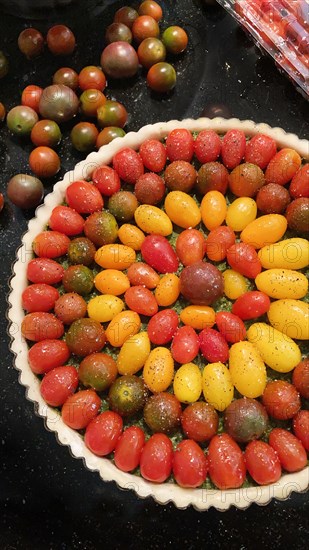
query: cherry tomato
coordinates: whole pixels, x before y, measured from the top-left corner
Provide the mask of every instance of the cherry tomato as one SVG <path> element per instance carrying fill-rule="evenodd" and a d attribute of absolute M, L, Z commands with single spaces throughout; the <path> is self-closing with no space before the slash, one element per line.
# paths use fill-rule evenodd
<path fill-rule="evenodd" d="M 2 193 L 0 193 L 0 212 L 1 212 L 4 206 L 4 198 Z"/>
<path fill-rule="evenodd" d="M 181 326 L 174 334 L 171 349 L 172 355 L 174 360 L 182 364 L 189 363 L 194 360 L 197 355 L 199 351 L 199 338 L 197 334 L 193 328 L 189 326 Z"/>
<path fill-rule="evenodd" d="M 35 258 L 28 263 L 27 270 L 27 279 L 33 283 L 38 283 L 55 284 L 61 282 L 64 272 L 64 268 L 60 264 L 55 261 L 51 259 L 45 258 Z"/>
<path fill-rule="evenodd" d="M 11 202 L 17 206 L 23 209 L 28 209 L 36 207 L 41 201 L 43 197 L 44 191 L 43 184 L 39 179 L 34 177 L 27 174 L 17 174 L 9 180 L 7 187 L 7 195 Z"/>
<path fill-rule="evenodd" d="M 151 37 L 159 37 L 160 33 L 159 26 L 157 22 L 152 16 L 148 15 L 140 15 L 134 20 L 132 27 L 132 32 L 134 40 L 139 44 L 145 39 Z"/>
<path fill-rule="evenodd" d="M 290 195 L 294 198 L 305 197 L 309 198 L 309 162 L 299 169 L 293 177 L 290 185 L 289 190 Z"/>
<path fill-rule="evenodd" d="M 121 190 L 121 191 L 115 193 L 109 198 L 108 205 L 109 213 L 113 215 L 118 221 L 123 222 L 127 222 L 131 221 L 138 207 L 138 202 L 136 197 L 134 193 L 130 191 Z"/>
<path fill-rule="evenodd" d="M 95 391 L 91 390 L 82 390 L 70 396 L 69 396 L 63 405 L 61 412 L 63 422 L 70 427 L 77 430 L 85 428 L 97 415 L 101 405 L 101 400 Z"/>
<path fill-rule="evenodd" d="M 223 278 L 221 272 L 212 264 L 202 261 L 198 261 L 191 265 L 185 267 L 182 271 L 180 277 L 180 292 L 185 298 L 193 304 L 201 306 L 209 306 L 223 295 Z"/>
<path fill-rule="evenodd" d="M 207 162 L 202 165 L 198 171 L 196 187 L 197 191 L 203 195 L 204 195 L 210 191 L 219 191 L 223 196 L 226 192 L 228 186 L 229 174 L 228 170 L 226 169 L 224 165 L 218 162 Z"/>
<path fill-rule="evenodd" d="M 162 483 L 170 476 L 172 469 L 173 453 L 172 444 L 169 438 L 164 434 L 154 434 L 148 439 L 143 448 L 140 459 L 140 469 L 142 477 L 152 482 Z"/>
<path fill-rule="evenodd" d="M 270 214 L 275 213 L 279 214 L 285 211 L 287 206 L 290 202 L 290 195 L 288 190 L 284 187 L 275 183 L 269 183 L 260 188 L 257 194 L 256 198 L 256 202 L 258 209 L 262 212 L 266 214 Z"/>
<path fill-rule="evenodd" d="M 307 452 L 309 449 L 309 410 L 300 410 L 293 419 L 293 430 L 296 436 L 302 443 Z"/>
<path fill-rule="evenodd" d="M 54 258 L 62 256 L 67 253 L 68 247 L 70 243 L 70 239 L 65 235 L 57 231 L 43 231 L 36 236 L 32 244 L 34 253 L 39 257 L 50 258 Z"/>
<path fill-rule="evenodd" d="M 246 474 L 246 467 L 243 454 L 240 448 L 234 440 L 227 434 L 222 434 L 220 435 L 216 435 L 211 439 L 208 450 L 209 470 L 209 474 L 212 481 L 219 489 L 225 490 L 240 487 L 244 482 Z"/>
<path fill-rule="evenodd" d="M 231 170 L 240 164 L 245 154 L 246 144 L 246 137 L 243 131 L 237 130 L 229 130 L 223 138 L 222 142 L 221 155 L 223 163 L 226 167 Z"/>
<path fill-rule="evenodd" d="M 96 211 L 102 210 L 103 206 L 103 199 L 101 194 L 96 186 L 86 181 L 80 180 L 82 181 L 76 181 L 69 185 L 66 191 L 66 200 L 69 206 L 81 214 L 90 214 Z"/>
<path fill-rule="evenodd" d="M 72 323 L 66 334 L 66 342 L 71 352 L 79 356 L 84 357 L 92 353 L 101 351 L 105 344 L 106 340 L 105 331 L 100 323 L 92 319 L 86 318 L 76 320 Z"/>
<path fill-rule="evenodd" d="M 141 158 L 139 154 L 134 150 L 128 147 L 122 149 L 114 155 L 113 160 L 113 167 L 116 171 L 121 179 L 127 183 L 134 185 L 138 179 L 144 172 L 144 166 Z"/>
<path fill-rule="evenodd" d="M 53 76 L 53 84 L 60 84 L 65 85 L 74 90 L 76 90 L 78 86 L 78 74 L 74 69 L 66 67 L 62 67 L 55 72 Z"/>
<path fill-rule="evenodd" d="M 121 243 L 134 249 L 135 251 L 140 250 L 143 241 L 144 241 L 145 237 L 144 233 L 136 226 L 131 224 L 123 224 L 118 231 L 118 237 Z"/>
<path fill-rule="evenodd" d="M 84 91 L 88 89 L 96 89 L 100 91 L 103 91 L 106 85 L 106 79 L 104 73 L 100 67 L 90 65 L 83 68 L 80 72 L 78 76 L 78 81 L 80 89 Z"/>
<path fill-rule="evenodd" d="M 202 200 L 200 208 L 203 223 L 209 231 L 218 227 L 222 224 L 225 219 L 227 210 L 227 206 L 225 196 L 220 192 L 216 190 L 211 190 L 205 194 Z"/>
<path fill-rule="evenodd" d="M 117 467 L 118 468 L 123 471 L 128 472 L 132 471 L 138 467 L 143 447 L 145 443 L 145 435 L 142 429 L 137 426 L 131 426 L 126 428 L 119 438 L 116 445 L 114 453 L 114 461 Z"/>
<path fill-rule="evenodd" d="M 54 316 L 53 314 L 44 312 L 33 312 L 26 315 L 23 320 L 21 326 L 22 336 L 27 339 L 31 341 L 38 342 L 42 340 L 51 339 L 55 339 L 59 338 L 63 335 L 64 331 L 63 323 Z"/>
<path fill-rule="evenodd" d="M 230 227 L 235 231 L 241 231 L 254 220 L 256 219 L 257 213 L 257 205 L 254 199 L 247 197 L 239 197 L 232 202 L 228 207 L 226 214 L 226 224 Z"/>
<path fill-rule="evenodd" d="M 199 231 L 195 229 L 186 229 L 181 232 L 176 241 L 176 253 L 183 265 L 187 266 L 192 264 L 203 259 L 205 252 L 205 239 L 203 234 Z"/>
<path fill-rule="evenodd" d="M 79 101 L 77 96 L 73 90 L 67 86 L 62 84 L 54 85 L 46 87 L 43 92 L 41 97 L 39 107 L 40 115 L 44 118 L 53 120 L 58 123 L 61 123 L 71 119 L 76 115 L 79 108 Z"/>
<path fill-rule="evenodd" d="M 166 49 L 162 41 L 154 37 L 150 37 L 143 40 L 140 44 L 137 51 L 139 62 L 144 68 L 148 69 L 156 63 L 164 61 L 166 56 Z"/>
<path fill-rule="evenodd" d="M 144 204 L 155 205 L 159 203 L 163 198 L 165 194 L 166 189 L 165 184 L 163 180 L 160 176 L 156 174 L 151 172 L 147 172 L 139 177 L 135 185 L 134 191 L 137 199 L 140 204 Z"/>
<path fill-rule="evenodd" d="M 32 284 L 25 289 L 22 294 L 22 306 L 26 311 L 31 312 L 43 311 L 47 312 L 54 308 L 55 302 L 59 298 L 59 294 L 58 290 L 51 286 L 46 284 Z"/>
<path fill-rule="evenodd" d="M 138 14 L 141 15 L 147 15 L 153 17 L 156 21 L 160 21 L 163 15 L 161 6 L 158 3 L 153 0 L 144 0 L 140 5 L 138 9 Z"/>
<path fill-rule="evenodd" d="M 174 88 L 176 84 L 176 72 L 174 68 L 171 64 L 164 62 L 160 62 L 153 65 L 149 70 L 147 74 L 147 83 L 150 88 L 154 91 L 158 93 L 163 93 L 168 92 Z"/>
<path fill-rule="evenodd" d="M 158 305 L 154 296 L 151 291 L 143 286 L 131 286 L 125 293 L 125 301 L 129 309 L 138 313 L 141 315 L 152 316 L 158 312 Z"/>
<path fill-rule="evenodd" d="M 198 401 L 191 404 L 184 409 L 181 418 L 182 429 L 188 438 L 202 443 L 211 439 L 217 432 L 219 420 L 218 415 L 213 406 L 206 402 L 202 401 Z"/>
<path fill-rule="evenodd" d="M 179 427 L 181 412 L 181 405 L 176 396 L 168 392 L 163 391 L 153 395 L 147 399 L 147 401 L 143 411 L 144 420 L 145 422 L 152 432 L 170 434 L 174 432 Z"/>
<path fill-rule="evenodd" d="M 107 27 L 105 35 L 105 40 L 107 44 L 120 41 L 127 42 L 131 45 L 132 39 L 132 34 L 130 30 L 127 26 L 122 23 L 118 22 L 113 23 Z"/>
<path fill-rule="evenodd" d="M 267 167 L 265 173 L 265 177 L 266 183 L 276 183 L 280 185 L 284 185 L 290 181 L 299 169 L 301 165 L 301 158 L 299 154 L 294 150 L 289 148 L 283 148 L 272 158 Z"/>
<path fill-rule="evenodd" d="M 131 28 L 135 20 L 139 15 L 137 11 L 132 7 L 128 6 L 124 6 L 116 11 L 114 18 L 115 23 L 116 22 L 121 22 Z"/>
<path fill-rule="evenodd" d="M 60 366 L 48 372 L 43 379 L 40 386 L 40 392 L 45 401 L 51 406 L 58 407 L 64 404 L 68 397 L 76 391 L 78 384 L 78 376 L 77 369 L 72 366 Z"/>
<path fill-rule="evenodd" d="M 38 120 L 38 116 L 36 112 L 30 107 L 22 105 L 11 108 L 7 115 L 6 122 L 9 130 L 16 135 L 21 136 L 27 136 L 30 134 L 33 127 Z"/>
<path fill-rule="evenodd" d="M 74 265 L 68 267 L 65 271 L 62 282 L 66 292 L 76 292 L 82 295 L 86 295 L 92 291 L 93 285 L 93 274 L 91 270 L 87 267 L 83 265 Z"/>
<path fill-rule="evenodd" d="M 55 147 L 60 143 L 62 136 L 60 129 L 58 125 L 55 121 L 45 119 L 37 122 L 33 127 L 30 135 L 32 143 L 37 146 Z"/>
<path fill-rule="evenodd" d="M 121 128 L 114 126 L 108 126 L 102 129 L 97 138 L 96 145 L 98 149 L 104 145 L 108 144 L 109 143 L 115 139 L 119 137 L 124 137 L 125 135 L 125 131 Z"/>
<path fill-rule="evenodd" d="M 293 383 L 300 395 L 306 399 L 309 399 L 309 359 L 305 359 L 297 365 L 293 371 L 292 379 Z"/>
<path fill-rule="evenodd" d="M 302 442 L 290 432 L 284 429 L 276 428 L 271 431 L 269 438 L 269 444 L 274 449 L 278 456 L 282 467 L 289 472 L 295 472 L 304 468 L 307 464 L 307 454 Z"/>
<path fill-rule="evenodd" d="M 175 25 L 169 27 L 163 32 L 162 36 L 162 40 L 168 52 L 175 55 L 182 53 L 186 49 L 188 42 L 188 36 L 183 28 Z"/>
<path fill-rule="evenodd" d="M 54 231 L 63 233 L 70 236 L 75 235 L 82 233 L 84 225 L 84 219 L 73 209 L 69 207 L 59 205 L 54 208 L 52 212 L 49 220 L 49 224 L 50 228 Z"/>
<path fill-rule="evenodd" d="M 275 483 L 281 476 L 281 467 L 279 459 L 276 452 L 271 446 L 264 442 L 259 440 L 255 440 L 250 442 L 247 446 L 245 452 L 245 457 L 247 469 L 254 481 L 260 485 L 267 485 L 271 483 Z"/>
<path fill-rule="evenodd" d="M 95 169 L 92 175 L 92 181 L 103 195 L 110 196 L 119 191 L 121 186 L 120 179 L 116 171 L 109 166 L 103 165 Z"/>
<path fill-rule="evenodd" d="M 219 227 L 211 230 L 205 242 L 206 253 L 209 259 L 213 261 L 221 261 L 226 258 L 227 251 L 231 246 L 235 244 L 236 238 L 234 231 L 230 227 L 224 226 Z M 177 246 L 176 249 L 177 252 Z"/>
<path fill-rule="evenodd" d="M 269 310 L 270 306 L 270 299 L 265 293 L 258 291 L 248 291 L 237 298 L 232 307 L 232 313 L 240 318 L 240 319 L 245 320 L 251 319 L 262 316 Z"/>
<path fill-rule="evenodd" d="M 29 349 L 28 356 L 28 360 L 31 370 L 36 374 L 43 374 L 48 372 L 65 364 L 68 360 L 70 356 L 69 348 L 63 340 L 53 339 L 45 339 L 36 343 Z"/>
<path fill-rule="evenodd" d="M 88 266 L 93 262 L 96 251 L 96 249 L 94 245 L 88 238 L 84 237 L 77 237 L 79 238 L 72 239 L 69 246 L 68 251 L 68 257 L 71 264 L 80 264 Z"/>
<path fill-rule="evenodd" d="M 109 410 L 101 413 L 88 424 L 86 428 L 85 441 L 86 446 L 95 454 L 99 456 L 105 456 L 109 454 L 113 451 L 122 432 L 123 424 L 121 416 L 114 412 Z"/>
<path fill-rule="evenodd" d="M 74 148 L 81 152 L 86 153 L 92 151 L 95 147 L 97 138 L 99 133 L 95 125 L 91 123 L 87 122 L 80 122 L 72 128 L 70 135 L 71 141 Z"/>
<path fill-rule="evenodd" d="M 258 166 L 264 170 L 277 152 L 277 148 L 276 143 L 274 139 L 264 134 L 258 134 L 254 136 L 247 142 L 245 152 L 245 161 L 248 163 L 252 163 Z"/>
<path fill-rule="evenodd" d="M 43 90 L 41 87 L 34 85 L 29 85 L 23 90 L 21 98 L 21 104 L 27 106 L 31 108 L 38 113 L 39 111 L 39 103 Z"/>
<path fill-rule="evenodd" d="M 130 265 L 127 271 L 127 275 L 131 285 L 133 286 L 138 285 L 142 285 L 150 289 L 154 289 L 158 284 L 160 280 L 160 276 L 156 272 L 156 271 L 147 264 L 142 262 L 138 262 Z"/>
<path fill-rule="evenodd" d="M 68 55 L 72 54 L 75 48 L 76 42 L 75 37 L 73 33 L 67 26 L 63 25 L 55 25 L 48 30 L 46 38 L 48 49 L 55 55 Z"/>
<path fill-rule="evenodd" d="M 148 235 L 143 242 L 141 248 L 142 257 L 152 268 L 161 273 L 173 273 L 177 271 L 179 266 L 178 259 L 175 252 L 167 239 L 160 235 Z"/>
<path fill-rule="evenodd" d="M 6 114 L 6 109 L 3 103 L 1 101 L 0 103 L 0 122 L 3 122 L 5 118 Z"/>
<path fill-rule="evenodd" d="M 35 28 L 30 27 L 25 29 L 19 34 L 18 39 L 18 46 L 20 50 L 26 57 L 30 59 L 36 57 L 41 54 L 44 48 L 44 39 L 42 34 Z"/>
<path fill-rule="evenodd" d="M 175 334 L 178 327 L 179 321 L 178 316 L 175 310 L 171 309 L 165 309 L 160 311 L 150 319 L 147 328 L 148 335 L 150 340 L 153 344 L 161 346 L 166 344 L 170 342 Z"/>
<path fill-rule="evenodd" d="M 166 186 L 172 191 L 180 191 L 184 192 L 189 193 L 193 187 L 196 181 L 197 175 L 196 171 L 192 164 L 184 160 L 176 160 L 167 165 L 164 174 L 164 178 Z"/>
<path fill-rule="evenodd" d="M 254 279 L 262 270 L 262 266 L 259 258 L 256 251 L 252 245 L 245 243 L 236 243 L 230 247 L 227 251 L 227 260 L 229 264 L 233 269 L 246 277 Z"/>
<path fill-rule="evenodd" d="M 166 150 L 168 158 L 171 162 L 177 160 L 182 160 L 190 162 L 193 156 L 194 150 L 194 140 L 192 134 L 188 130 L 184 129 L 175 129 L 168 134 L 166 141 Z"/>
<path fill-rule="evenodd" d="M 233 194 L 238 197 L 254 197 L 258 191 L 265 183 L 263 171 L 256 165 L 248 163 L 244 163 L 235 167 L 232 171 L 229 177 L 229 187 Z"/>
<path fill-rule="evenodd" d="M 122 41 L 117 41 L 109 44 L 105 47 L 102 53 L 100 62 L 104 72 L 107 76 L 116 79 L 128 78 L 132 77 L 137 73 L 139 64 L 137 54 L 135 50 L 128 42 Z"/>
<path fill-rule="evenodd" d="M 60 159 L 58 155 L 54 150 L 49 147 L 43 146 L 39 146 L 32 151 L 29 156 L 29 164 L 31 169 L 37 176 L 46 178 L 51 177 L 58 173 L 60 169 Z"/>
<path fill-rule="evenodd" d="M 220 332 L 224 337 L 227 342 L 231 343 L 235 343 L 245 339 L 246 337 L 246 328 L 241 318 L 234 314 L 227 311 L 221 311 L 216 314 L 216 324 Z"/>
<path fill-rule="evenodd" d="M 263 403 L 267 411 L 272 417 L 280 420 L 284 420 L 292 418 L 297 414 L 301 406 L 300 396 L 296 388 L 291 384 L 283 380 L 277 380 L 268 382 L 264 391 L 262 398 Z"/>
<path fill-rule="evenodd" d="M 285 213 L 288 223 L 288 227 L 298 233 L 309 233 L 309 198 L 305 197 L 299 197 L 301 198 L 294 199 L 288 206 Z"/>
<path fill-rule="evenodd" d="M 154 139 L 150 139 L 144 141 L 140 147 L 139 152 L 144 165 L 147 169 L 153 172 L 160 172 L 164 169 L 166 162 L 167 157 L 166 150 L 162 142 L 158 140 Z"/>
<path fill-rule="evenodd" d="M 228 360 L 229 356 L 229 349 L 226 340 L 221 333 L 211 328 L 207 327 L 200 332 L 199 337 L 200 348 L 202 355 L 206 358 L 209 363 L 213 363 L 220 362 L 224 363 Z"/>
<path fill-rule="evenodd" d="M 178 444 L 173 457 L 173 474 L 177 483 L 182 487 L 188 487 L 192 488 L 199 487 L 205 480 L 207 475 L 208 465 L 207 458 L 199 445 L 195 441 L 188 439 L 190 440 L 183 440 Z"/>
<path fill-rule="evenodd" d="M 87 89 L 81 94 L 80 99 L 80 109 L 83 115 L 91 117 L 96 117 L 98 108 L 105 104 L 106 100 L 106 96 L 99 90 L 95 89 Z"/>
<path fill-rule="evenodd" d="M 59 297 L 56 302 L 54 307 L 54 311 L 57 318 L 61 320 L 65 324 L 71 324 L 76 320 L 85 317 L 87 312 L 87 304 L 83 298 L 78 294 L 74 292 L 70 293 L 66 292 L 66 293 Z"/>
<path fill-rule="evenodd" d="M 185 325 L 192 326 L 193 329 L 201 330 L 207 326 L 212 327 L 215 323 L 215 312 L 213 308 L 206 306 L 193 305 L 185 307 L 181 312 L 180 317 L 181 320 Z"/>

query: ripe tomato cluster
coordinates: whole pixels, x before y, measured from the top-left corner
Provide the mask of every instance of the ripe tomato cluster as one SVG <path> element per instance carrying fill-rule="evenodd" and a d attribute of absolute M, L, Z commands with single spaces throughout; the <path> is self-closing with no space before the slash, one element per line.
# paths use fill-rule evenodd
<path fill-rule="evenodd" d="M 172 475 L 180 486 L 194 488 L 211 483 L 219 489 L 238 488 L 245 482 L 247 471 L 256 484 L 265 485 L 279 480 L 282 471 L 295 472 L 306 466 L 309 447 L 309 412 L 305 406 L 309 395 L 309 362 L 301 351 L 308 338 L 308 281 L 303 271 L 309 264 L 309 242 L 304 236 L 304 212 L 308 213 L 308 168 L 295 150 L 284 148 L 278 151 L 274 139 L 260 133 L 248 140 L 241 130 L 230 130 L 223 136 L 206 129 L 195 135 L 182 128 L 171 131 L 163 142 L 153 138 L 143 142 L 138 152 L 126 146 L 115 153 L 110 166 L 100 165 L 93 171 L 91 181 L 75 181 L 66 188 L 65 203 L 52 209 L 48 228 L 37 235 L 32 243 L 35 256 L 26 267 L 29 284 L 21 296 L 26 314 L 22 323 L 22 333 L 29 343 L 29 366 L 41 379 L 40 392 L 49 405 L 61 408 L 62 421 L 75 430 L 84 430 L 85 445 L 97 456 L 110 456 L 118 468 L 129 473 L 138 469 L 144 478 L 160 484 Z M 263 211 L 260 193 L 269 194 Z M 296 203 L 293 210 L 297 215 L 291 218 L 289 208 Z"/>

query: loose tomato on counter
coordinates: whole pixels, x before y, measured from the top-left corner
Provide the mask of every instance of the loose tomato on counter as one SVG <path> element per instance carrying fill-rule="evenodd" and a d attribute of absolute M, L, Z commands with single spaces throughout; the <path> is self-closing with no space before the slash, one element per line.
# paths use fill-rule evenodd
<path fill-rule="evenodd" d="M 50 406 L 57 407 L 63 405 L 70 395 L 74 393 L 78 385 L 78 376 L 77 369 L 72 366 L 60 366 L 49 371 L 44 377 L 41 383 L 40 388 L 41 395 Z"/>

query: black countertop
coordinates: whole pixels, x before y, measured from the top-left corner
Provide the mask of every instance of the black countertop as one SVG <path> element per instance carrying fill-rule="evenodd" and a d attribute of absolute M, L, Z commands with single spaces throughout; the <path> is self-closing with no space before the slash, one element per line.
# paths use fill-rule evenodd
<path fill-rule="evenodd" d="M 45 430 L 43 420 L 35 415 L 33 404 L 26 400 L 24 387 L 20 385 L 8 345 L 5 296 L 9 289 L 8 282 L 17 247 L 33 212 L 23 212 L 7 202 L 0 216 L 1 348 L 0 388 L 0 548 L 6 550 L 21 549 L 97 549 L 105 545 L 111 548 L 166 548 L 174 543 L 189 549 L 201 547 L 238 549 L 267 548 L 305 548 L 309 533 L 308 527 L 309 507 L 307 494 L 294 494 L 285 502 L 273 501 L 265 507 L 252 506 L 244 512 L 233 508 L 223 513 L 212 510 L 200 513 L 191 508 L 184 511 L 177 510 L 172 504 L 160 506 L 151 499 L 139 500 L 133 492 L 120 491 L 114 483 L 104 483 L 97 474 L 86 470 L 81 460 L 72 458 L 67 448 L 58 444 L 53 434 Z M 287 79 L 279 73 L 272 60 L 262 54 L 221 8 L 205 8 L 198 0 L 162 1 L 166 25 L 176 23 L 185 26 L 190 38 L 188 51 L 176 63 L 178 82 L 175 90 L 168 98 L 159 99 L 147 90 L 144 78 L 138 78 L 124 85 L 108 86 L 107 93 L 123 102 L 130 113 L 128 129 L 136 130 L 144 124 L 174 118 L 198 117 L 206 106 L 219 103 L 228 106 L 233 116 L 267 123 L 308 138 L 309 132 L 308 104 Z M 48 85 L 55 70 L 62 66 L 71 66 L 78 70 L 88 64 L 99 64 L 105 27 L 112 19 L 112 13 L 125 2 L 92 2 L 52 12 L 44 19 L 29 22 L 0 12 L 0 48 L 9 56 L 10 74 L 0 81 L 0 99 L 8 109 L 19 103 L 20 92 L 28 84 Z M 27 61 L 19 52 L 16 45 L 19 32 L 31 23 L 44 32 L 54 23 L 68 23 L 76 34 L 78 46 L 72 58 L 57 58 L 48 53 L 33 61 Z M 4 192 L 9 179 L 14 173 L 28 171 L 27 158 L 31 148 L 29 142 L 21 143 L 10 135 L 3 124 L 0 128 L 0 191 Z M 62 174 L 83 156 L 73 151 L 67 136 L 61 148 Z M 55 178 L 45 184 L 46 192 L 51 191 Z"/>

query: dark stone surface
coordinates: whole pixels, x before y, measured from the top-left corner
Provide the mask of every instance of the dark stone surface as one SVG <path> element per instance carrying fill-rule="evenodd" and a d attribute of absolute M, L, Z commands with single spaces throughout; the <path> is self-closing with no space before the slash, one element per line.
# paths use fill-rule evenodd
<path fill-rule="evenodd" d="M 6 335 L 5 300 L 13 260 L 22 235 L 33 212 L 23 212 L 7 202 L 0 217 L 1 287 L 0 448 L 0 548 L 6 550 L 76 549 L 117 548 L 166 548 L 176 544 L 189 550 L 201 547 L 239 549 L 266 548 L 305 548 L 308 540 L 308 499 L 306 495 L 294 495 L 285 502 L 272 501 L 267 507 L 252 506 L 246 511 L 232 509 L 222 514 L 214 510 L 202 514 L 194 510 L 178 511 L 173 505 L 161 506 L 150 499 L 140 500 L 131 492 L 120 491 L 113 483 L 103 483 L 97 474 L 86 470 L 82 462 L 72 458 L 67 448 L 59 445 L 53 434 L 45 430 L 43 420 L 35 415 L 33 404 L 26 400 L 24 387 L 20 386 Z M 205 107 L 215 104 L 224 104 L 237 117 L 282 127 L 303 137 L 309 135 L 308 104 L 285 77 L 280 74 L 271 60 L 263 56 L 222 9 L 202 7 L 199 1 L 186 0 L 176 1 L 161 1 L 166 16 L 163 25 L 174 23 L 185 26 L 190 38 L 189 51 L 175 62 L 179 80 L 174 93 L 165 98 L 156 97 L 147 90 L 144 77 L 108 87 L 107 94 L 122 101 L 130 113 L 128 129 L 135 130 L 144 124 L 174 118 L 198 117 Z M 33 24 L 44 32 L 54 22 L 67 22 L 75 32 L 78 45 L 72 58 L 54 58 L 46 51 L 42 57 L 30 62 L 19 53 L 16 43 L 19 32 L 32 22 L 0 14 L 0 48 L 9 56 L 10 74 L 0 81 L 0 100 L 9 108 L 18 104 L 21 90 L 28 84 L 48 85 L 54 71 L 61 66 L 71 66 L 79 71 L 85 64 L 98 64 L 103 43 L 104 29 L 111 20 L 113 11 L 125 2 L 101 2 L 78 3 L 62 11 L 55 11 Z M 5 191 L 7 180 L 16 173 L 26 171 L 30 144 L 20 142 L 9 135 L 3 124 L 0 129 L 0 191 Z M 82 157 L 71 149 L 67 134 L 71 124 L 67 123 L 65 142 L 61 145 L 62 174 Z M 55 178 L 45 184 L 46 192 L 51 191 Z"/>

